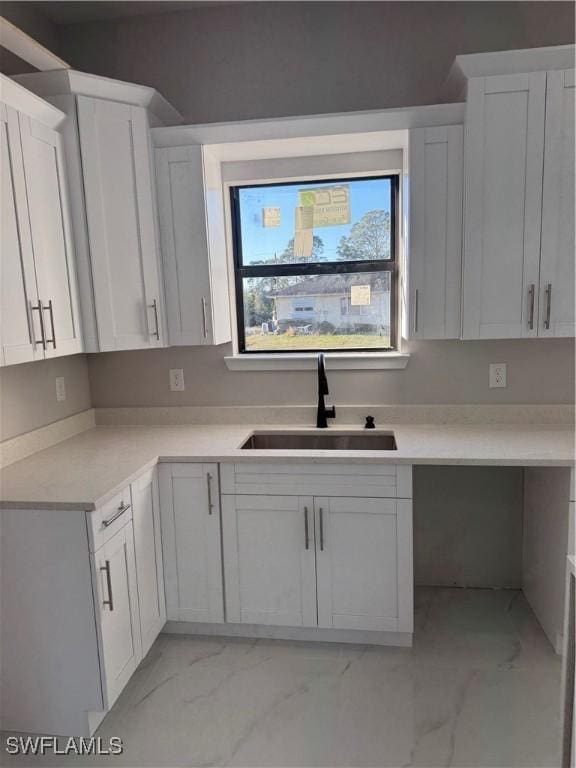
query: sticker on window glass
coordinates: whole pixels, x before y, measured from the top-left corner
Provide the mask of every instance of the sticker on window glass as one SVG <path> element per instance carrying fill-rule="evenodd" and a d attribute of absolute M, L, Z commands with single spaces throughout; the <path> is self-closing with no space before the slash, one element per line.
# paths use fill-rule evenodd
<path fill-rule="evenodd" d="M 348 185 L 341 185 L 337 186 L 300 190 L 299 195 L 300 208 L 296 210 L 311 212 L 312 221 L 311 226 L 315 228 L 320 227 L 344 225 L 350 223 L 350 198 Z"/>
<path fill-rule="evenodd" d="M 296 230 L 294 239 L 293 254 L 296 259 L 307 259 L 311 258 L 313 249 L 313 229 L 302 229 L 300 230 Z"/>
<path fill-rule="evenodd" d="M 281 223 L 281 209 L 278 207 L 264 207 L 262 210 L 263 226 L 266 228 L 271 228 L 280 227 Z"/>
<path fill-rule="evenodd" d="M 371 289 L 370 285 L 357 285 L 351 287 L 351 291 L 350 302 L 351 306 L 366 306 L 371 304 Z"/>

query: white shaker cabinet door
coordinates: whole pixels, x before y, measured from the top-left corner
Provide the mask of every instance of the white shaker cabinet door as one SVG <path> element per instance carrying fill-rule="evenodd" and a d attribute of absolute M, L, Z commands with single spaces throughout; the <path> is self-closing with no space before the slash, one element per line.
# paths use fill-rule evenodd
<path fill-rule="evenodd" d="M 142 656 L 146 654 L 164 625 L 166 618 L 160 522 L 160 509 L 157 470 L 153 468 L 134 481 L 131 486 L 135 553 L 139 610 L 142 644 Z"/>
<path fill-rule="evenodd" d="M 540 249 L 546 72 L 474 78 L 469 80 L 465 138 L 465 173 L 464 216 L 465 232 L 463 286 L 463 335 L 464 339 L 536 337 L 538 330 L 538 296 Z"/>
<path fill-rule="evenodd" d="M 410 131 L 409 161 L 410 165 L 410 211 L 409 268 L 410 301 L 408 338 L 423 339 L 460 338 L 460 306 L 462 259 L 462 195 L 463 173 L 463 127 L 458 125 L 427 128 L 417 128 Z"/>
<path fill-rule="evenodd" d="M 20 113 L 19 119 L 34 260 L 37 279 L 38 297 L 46 348 L 44 357 L 52 357 L 83 352 L 76 277 L 70 222 L 62 139 L 60 133 Z"/>
<path fill-rule="evenodd" d="M 545 141 L 540 286 L 539 336 L 575 336 L 575 256 L 576 252 L 575 235 L 575 114 L 575 74 L 573 70 L 547 72 Z"/>
<path fill-rule="evenodd" d="M 10 365 L 44 358 L 42 343 L 34 343 L 41 338 L 38 299 L 29 219 L 17 111 L 0 103 L 1 156 L 0 161 L 1 187 L 0 270 L 0 365 Z"/>
<path fill-rule="evenodd" d="M 102 674 L 106 709 L 110 708 L 126 684 L 142 658 L 142 654 L 138 610 L 138 600 L 132 523 L 128 523 L 109 540 L 93 555 L 96 589 L 98 618 L 102 661 Z"/>
<path fill-rule="evenodd" d="M 218 470 L 218 464 L 181 463 L 177 464 L 162 464 L 159 469 L 160 479 L 161 516 L 167 619 L 177 621 L 220 623 L 224 621 Z"/>
<path fill-rule="evenodd" d="M 410 500 L 355 498 L 318 498 L 314 498 L 318 592 L 318 626 L 327 628 L 413 632 L 412 523 L 412 504 Z"/>
<path fill-rule="evenodd" d="M 163 340 L 159 267 L 155 227 L 149 134 L 146 111 L 142 108 L 82 96 L 78 96 L 78 116 L 95 305 L 100 350 L 104 351 L 162 346 Z"/>
<path fill-rule="evenodd" d="M 317 625 L 313 503 L 312 497 L 261 495 L 223 495 L 222 500 L 224 564 L 226 592 L 226 618 L 228 622 L 253 624 L 309 627 Z"/>

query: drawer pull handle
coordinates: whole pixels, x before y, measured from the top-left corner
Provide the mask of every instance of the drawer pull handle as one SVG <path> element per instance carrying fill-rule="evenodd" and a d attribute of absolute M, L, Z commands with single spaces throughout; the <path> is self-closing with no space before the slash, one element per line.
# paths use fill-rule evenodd
<path fill-rule="evenodd" d="M 104 571 L 106 574 L 106 578 L 108 595 L 108 599 L 103 601 L 103 606 L 109 605 L 110 612 L 114 610 L 113 605 L 112 584 L 111 580 L 110 561 L 106 559 L 105 565 L 100 567 L 100 571 Z"/>
<path fill-rule="evenodd" d="M 545 291 L 546 295 L 546 313 L 544 321 L 544 328 L 549 331 L 550 327 L 551 315 L 552 291 L 552 284 L 548 283 Z"/>
<path fill-rule="evenodd" d="M 40 341 L 35 338 L 35 332 L 33 320 L 32 323 L 33 341 L 34 345 L 41 344 L 43 349 L 46 350 L 46 339 L 44 323 L 43 310 L 42 302 L 38 300 L 38 305 L 36 306 L 31 305 L 31 312 L 38 311 L 39 315 L 41 337 Z"/>
<path fill-rule="evenodd" d="M 43 308 L 44 311 L 48 310 L 50 317 L 51 324 L 52 338 L 46 339 L 46 343 L 51 343 L 56 350 L 56 339 L 54 318 L 53 307 L 53 303 L 51 298 L 48 303 L 48 306 Z"/>
<path fill-rule="evenodd" d="M 159 341 L 160 340 L 159 329 L 158 312 L 157 301 L 155 298 L 152 303 L 149 307 L 153 310 L 155 319 L 155 330 L 150 335 L 154 337 Z"/>
<path fill-rule="evenodd" d="M 308 512 L 308 508 L 306 505 L 304 508 L 304 514 L 305 536 L 305 549 L 309 551 L 309 531 Z"/>
<path fill-rule="evenodd" d="M 415 289 L 415 299 L 414 322 L 414 333 L 417 333 L 419 329 L 419 289 Z"/>
<path fill-rule="evenodd" d="M 208 472 L 206 476 L 207 482 L 208 509 L 208 514 L 212 516 L 212 512 L 214 505 L 212 499 L 212 487 L 211 489 L 212 474 Z"/>
<path fill-rule="evenodd" d="M 529 293 L 528 291 L 529 299 L 529 315 L 528 326 L 529 330 L 533 330 L 534 326 L 534 319 L 535 297 L 535 285 L 531 284 L 529 288 Z"/>
<path fill-rule="evenodd" d="M 109 518 L 105 520 L 103 520 L 102 525 L 103 528 L 107 528 L 114 522 L 123 514 L 131 508 L 131 504 L 124 505 L 123 501 L 115 513 Z"/>
<path fill-rule="evenodd" d="M 320 535 L 320 550 L 324 552 L 324 537 L 323 514 L 323 510 L 320 506 L 319 513 Z"/>
<path fill-rule="evenodd" d="M 207 314 L 206 299 L 202 296 L 201 302 L 202 312 L 202 316 L 203 336 L 205 340 L 208 338 L 207 319 Z"/>

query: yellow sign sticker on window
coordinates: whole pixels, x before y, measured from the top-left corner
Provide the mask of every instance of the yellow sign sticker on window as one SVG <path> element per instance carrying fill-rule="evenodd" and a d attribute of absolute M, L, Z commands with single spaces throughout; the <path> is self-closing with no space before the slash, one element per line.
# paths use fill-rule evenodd
<path fill-rule="evenodd" d="M 338 185 L 338 186 L 299 190 L 299 200 L 301 208 L 311 212 L 312 220 L 311 226 L 314 228 L 319 227 L 343 225 L 350 223 L 350 198 L 348 185 Z"/>
<path fill-rule="evenodd" d="M 367 306 L 371 304 L 371 289 L 370 285 L 357 285 L 351 287 L 351 291 L 350 304 L 353 306 Z"/>
<path fill-rule="evenodd" d="M 278 207 L 264 207 L 262 210 L 263 226 L 266 228 L 271 228 L 280 227 L 281 221 L 281 209 Z"/>

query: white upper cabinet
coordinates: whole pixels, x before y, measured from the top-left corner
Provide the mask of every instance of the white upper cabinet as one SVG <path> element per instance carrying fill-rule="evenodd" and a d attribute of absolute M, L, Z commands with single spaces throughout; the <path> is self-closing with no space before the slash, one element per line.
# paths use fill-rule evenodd
<path fill-rule="evenodd" d="M 0 311 L 0 363 L 6 365 L 83 352 L 73 246 L 69 218 L 69 207 L 61 134 L 55 129 L 65 117 L 62 113 L 7 79 L 2 78 L 2 94 L 7 103 L 0 104 L 1 147 L 2 221 L 0 272 L 2 299 Z"/>
<path fill-rule="evenodd" d="M 38 307 L 38 298 L 28 215 L 24 174 L 17 111 L 0 103 L 1 153 L 0 163 L 1 185 L 1 212 L 0 289 L 1 293 L 0 312 L 0 364 L 7 365 L 43 358 L 42 346 L 35 343 L 35 338 L 40 339 L 40 334 L 34 326 L 33 316 Z M 39 319 L 36 312 L 36 320 L 39 328 Z"/>
<path fill-rule="evenodd" d="M 406 337 L 416 339 L 447 339 L 460 337 L 460 319 L 462 235 L 463 133 L 463 127 L 459 125 L 412 129 L 409 137 L 410 221 L 408 266 L 409 302 L 409 316 Z"/>
<path fill-rule="evenodd" d="M 542 225 L 538 335 L 543 336 L 575 336 L 575 256 L 576 252 L 575 235 L 575 156 L 574 152 L 575 136 L 575 74 L 574 69 L 549 72 L 547 78 Z"/>
<path fill-rule="evenodd" d="M 37 280 L 40 313 L 46 349 L 45 358 L 82 352 L 73 244 L 70 225 L 62 138 L 58 132 L 21 113 L 19 117 L 31 232 Z"/>
<path fill-rule="evenodd" d="M 166 290 L 166 305 L 169 341 L 170 345 L 191 345 L 222 344 L 231 340 L 224 205 L 219 162 L 201 145 L 181 147 L 165 147 L 156 149 L 156 168 L 162 253 Z"/>
<path fill-rule="evenodd" d="M 154 347 L 163 345 L 162 310 L 160 295 L 160 279 L 155 227 L 148 125 L 146 111 L 142 108 L 78 95 L 78 117 L 94 295 L 100 351 Z"/>
<path fill-rule="evenodd" d="M 463 337 L 468 339 L 481 338 L 517 338 L 535 336 L 538 331 L 538 287 L 539 277 L 546 72 L 473 78 L 469 81 L 466 125 L 465 200 L 465 235 L 463 289 Z"/>
<path fill-rule="evenodd" d="M 149 124 L 162 125 L 168 122 L 180 122 L 179 114 L 152 89 L 68 70 L 59 70 L 18 76 L 19 83 L 59 107 L 67 115 L 63 130 L 70 187 L 73 232 L 77 258 L 85 350 L 91 352 L 158 347 L 165 345 L 163 285 L 158 240 L 153 162 Z"/>

